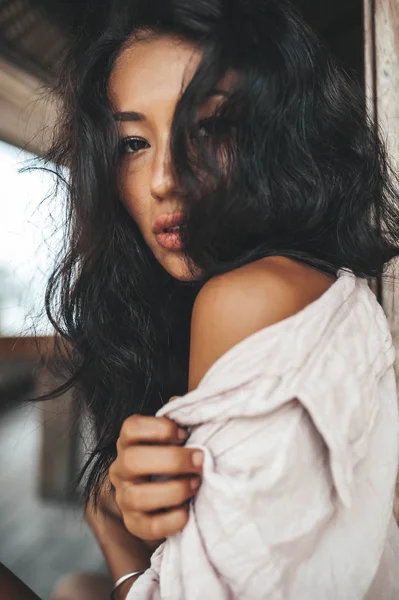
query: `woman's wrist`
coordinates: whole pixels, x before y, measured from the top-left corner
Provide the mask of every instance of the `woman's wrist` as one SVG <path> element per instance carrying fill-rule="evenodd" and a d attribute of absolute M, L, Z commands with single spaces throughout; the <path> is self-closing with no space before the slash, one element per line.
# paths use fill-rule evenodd
<path fill-rule="evenodd" d="M 122 519 L 117 515 L 111 514 L 105 509 L 99 506 L 95 511 L 93 506 L 88 506 L 85 516 L 96 538 L 105 558 L 113 580 L 116 581 L 122 576 L 134 571 L 145 570 L 150 566 L 151 556 L 152 552 L 143 541 L 130 533 L 126 528 Z M 132 579 L 121 587 L 121 592 L 129 588 L 136 579 Z"/>
<path fill-rule="evenodd" d="M 139 578 L 142 572 L 132 572 L 137 574 L 133 576 L 131 574 L 127 574 L 121 578 L 122 581 L 118 580 L 115 585 L 112 591 L 111 596 L 111 600 L 125 600 L 128 593 L 135 581 Z"/>
<path fill-rule="evenodd" d="M 104 550 L 115 549 L 115 547 L 128 551 L 137 558 L 140 557 L 140 563 L 136 570 L 149 566 L 151 555 L 152 553 L 144 541 L 130 533 L 126 528 L 122 520 L 100 509 L 96 517 L 91 519 L 90 525 L 99 543 L 100 547 Z"/>

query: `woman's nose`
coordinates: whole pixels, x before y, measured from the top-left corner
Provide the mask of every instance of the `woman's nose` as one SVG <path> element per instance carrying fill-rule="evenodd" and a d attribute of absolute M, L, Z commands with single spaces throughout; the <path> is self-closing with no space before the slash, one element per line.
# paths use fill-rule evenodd
<path fill-rule="evenodd" d="M 151 177 L 151 193 L 154 198 L 161 200 L 176 193 L 176 185 L 169 145 L 169 142 L 165 142 L 162 148 L 160 148 L 155 155 L 153 165 Z"/>

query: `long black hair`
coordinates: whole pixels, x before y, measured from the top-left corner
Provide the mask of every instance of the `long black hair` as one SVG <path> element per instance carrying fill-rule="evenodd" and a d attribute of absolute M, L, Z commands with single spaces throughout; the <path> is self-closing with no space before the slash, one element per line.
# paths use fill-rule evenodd
<path fill-rule="evenodd" d="M 49 282 L 45 307 L 58 336 L 63 360 L 69 367 L 68 387 L 73 385 L 95 423 L 96 443 L 86 467 L 86 499 L 99 488 L 115 455 L 115 445 L 123 422 L 131 413 L 153 414 L 172 396 L 187 392 L 190 316 L 195 297 L 205 280 L 267 255 L 285 255 L 332 274 L 344 267 L 365 278 L 381 276 L 388 261 L 398 255 L 398 201 L 383 144 L 366 114 L 363 95 L 287 0 L 117 0 L 97 36 L 83 29 L 62 70 L 57 90 L 62 114 L 46 164 L 56 164 L 59 178 L 66 189 L 67 224 L 65 249 Z M 171 35 L 202 50 L 202 59 L 192 79 L 179 100 L 172 125 L 171 150 L 174 173 L 184 194 L 187 227 L 184 231 L 188 266 L 200 268 L 201 276 L 188 283 L 175 280 L 157 263 L 136 225 L 121 203 L 117 173 L 121 159 L 119 137 L 107 86 L 115 62 L 121 51 L 141 37 Z M 199 130 L 198 111 L 227 72 L 236 74 L 234 85 L 208 124 L 209 136 L 204 139 Z"/>

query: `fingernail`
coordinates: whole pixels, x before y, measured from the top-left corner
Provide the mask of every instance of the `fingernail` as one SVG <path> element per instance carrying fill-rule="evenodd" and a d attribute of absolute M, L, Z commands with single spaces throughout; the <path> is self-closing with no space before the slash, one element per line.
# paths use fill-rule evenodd
<path fill-rule="evenodd" d="M 179 428 L 177 434 L 177 435 L 180 440 L 184 440 L 187 439 L 188 435 L 189 435 L 187 431 L 181 428 Z"/>
<path fill-rule="evenodd" d="M 192 454 L 192 461 L 193 465 L 198 467 L 202 466 L 204 459 L 203 453 L 201 451 L 197 451 Z"/>
<path fill-rule="evenodd" d="M 201 480 L 198 478 L 194 478 L 196 479 L 192 479 L 190 482 L 191 489 L 194 490 L 198 489 L 201 483 Z"/>

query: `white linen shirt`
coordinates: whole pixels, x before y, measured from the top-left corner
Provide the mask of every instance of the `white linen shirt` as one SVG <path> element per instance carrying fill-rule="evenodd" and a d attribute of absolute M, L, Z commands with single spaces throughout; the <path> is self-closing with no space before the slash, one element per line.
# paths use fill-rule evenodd
<path fill-rule="evenodd" d="M 200 448 L 205 454 L 202 485 L 190 505 L 188 523 L 182 531 L 168 538 L 153 554 L 151 566 L 132 586 L 126 600 L 399 600 L 399 532 L 393 517 L 393 501 L 399 451 L 399 419 L 393 363 L 395 354 L 386 318 L 365 280 L 358 279 L 350 272 L 341 270 L 335 283 L 317 300 L 293 316 L 253 334 L 229 350 L 210 369 L 195 390 L 163 407 L 158 414 L 190 428 L 191 434 L 186 446 Z"/>

